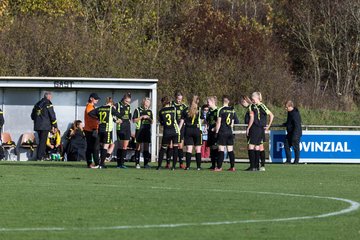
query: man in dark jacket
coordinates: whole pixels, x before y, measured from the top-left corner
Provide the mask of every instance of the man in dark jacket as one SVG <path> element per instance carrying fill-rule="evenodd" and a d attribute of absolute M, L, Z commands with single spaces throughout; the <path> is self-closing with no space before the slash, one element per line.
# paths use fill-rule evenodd
<path fill-rule="evenodd" d="M 300 153 L 300 149 L 299 147 L 300 143 L 300 139 L 302 135 L 301 118 L 300 113 L 298 109 L 294 107 L 294 103 L 291 101 L 287 101 L 285 107 L 288 112 L 287 119 L 286 123 L 284 124 L 286 127 L 287 133 L 284 145 L 285 150 L 286 154 L 286 163 L 291 163 L 291 153 L 290 149 L 292 146 L 295 154 L 295 157 L 294 164 L 298 164 L 299 163 Z"/>
<path fill-rule="evenodd" d="M 53 106 L 51 102 L 52 96 L 51 92 L 46 92 L 43 97 L 39 102 L 35 104 L 31 114 L 31 118 L 34 122 L 34 130 L 38 133 L 39 141 L 37 149 L 37 160 L 41 160 L 45 159 L 46 151 L 46 141 L 50 130 L 57 127 L 57 122 L 56 117 Z"/>

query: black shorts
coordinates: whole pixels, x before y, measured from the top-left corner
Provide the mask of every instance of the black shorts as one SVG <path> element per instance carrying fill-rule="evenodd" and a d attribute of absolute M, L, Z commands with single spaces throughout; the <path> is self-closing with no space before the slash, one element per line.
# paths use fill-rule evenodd
<path fill-rule="evenodd" d="M 175 132 L 169 132 L 171 133 L 164 132 L 163 134 L 162 141 L 162 145 L 169 145 L 170 143 L 174 144 L 178 144 L 180 141 L 180 134 Z"/>
<path fill-rule="evenodd" d="M 184 140 L 184 144 L 187 146 L 201 146 L 202 144 L 202 133 L 200 129 L 193 127 L 186 127 L 185 130 Z"/>
<path fill-rule="evenodd" d="M 249 131 L 248 142 L 249 145 L 257 145 L 257 146 L 262 144 L 263 142 L 263 137 L 265 132 L 264 132 L 262 127 L 256 125 L 252 125 L 252 126 Z"/>
<path fill-rule="evenodd" d="M 120 141 L 130 140 L 131 138 L 131 129 L 130 124 L 125 124 L 127 125 L 121 125 L 121 126 L 120 130 L 117 130 L 117 140 Z"/>
<path fill-rule="evenodd" d="M 112 136 L 113 136 L 112 132 L 99 132 L 98 134 L 99 138 L 99 142 L 103 144 L 111 144 L 113 143 L 113 139 Z"/>
<path fill-rule="evenodd" d="M 139 143 L 151 143 L 151 129 L 149 128 L 141 128 L 137 130 L 136 129 L 135 138 L 136 142 Z"/>
<path fill-rule="evenodd" d="M 215 146 L 217 144 L 215 136 L 215 132 L 214 132 L 210 130 L 208 130 L 208 135 L 207 146 L 210 147 Z"/>
<path fill-rule="evenodd" d="M 217 145 L 226 146 L 233 146 L 234 144 L 234 137 L 232 132 L 230 131 L 222 131 L 218 133 Z"/>

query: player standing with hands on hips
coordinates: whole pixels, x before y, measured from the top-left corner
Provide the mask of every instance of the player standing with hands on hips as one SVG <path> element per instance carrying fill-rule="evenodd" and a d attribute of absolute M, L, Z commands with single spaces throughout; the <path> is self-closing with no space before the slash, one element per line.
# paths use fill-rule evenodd
<path fill-rule="evenodd" d="M 247 129 L 247 135 L 249 140 L 248 144 L 250 162 L 250 166 L 249 171 L 255 171 L 259 170 L 261 171 L 265 171 L 264 165 L 265 163 L 265 153 L 263 144 L 265 140 L 265 131 L 269 130 L 270 127 L 273 120 L 274 116 L 261 101 L 262 100 L 262 96 L 260 92 L 254 92 L 251 97 L 253 104 L 251 105 L 250 118 Z M 268 114 L 270 117 L 269 123 L 267 123 L 267 118 Z M 258 165 L 261 157 L 261 167 Z"/>
<path fill-rule="evenodd" d="M 255 103 L 259 111 L 260 121 L 260 123 L 262 127 L 262 141 L 259 147 L 260 147 L 260 155 L 259 153 L 260 159 L 260 163 L 259 170 L 261 171 L 265 171 L 265 151 L 264 144 L 266 141 L 266 137 L 265 132 L 269 130 L 274 118 L 274 116 L 272 112 L 268 109 L 262 101 L 262 95 L 260 92 L 256 92 L 252 94 L 254 95 L 255 101 L 259 100 L 259 102 Z M 269 123 L 268 120 L 268 115 L 269 117 Z"/>

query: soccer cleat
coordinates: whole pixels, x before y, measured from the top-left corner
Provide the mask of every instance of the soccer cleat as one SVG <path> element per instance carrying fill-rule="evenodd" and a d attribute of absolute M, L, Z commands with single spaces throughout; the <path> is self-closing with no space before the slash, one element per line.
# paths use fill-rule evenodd
<path fill-rule="evenodd" d="M 224 169 L 220 168 L 216 168 L 215 167 L 214 172 L 220 172 Z"/>
<path fill-rule="evenodd" d="M 156 170 L 160 170 L 161 168 L 159 165 L 156 169 Z"/>
<path fill-rule="evenodd" d="M 226 171 L 234 172 L 237 170 L 233 167 L 234 168 L 230 168 Z"/>
<path fill-rule="evenodd" d="M 111 158 L 109 157 L 108 156 L 105 160 L 105 162 L 108 162 L 106 163 L 111 162 Z"/>
<path fill-rule="evenodd" d="M 144 166 L 145 169 L 150 169 L 151 167 L 151 166 L 147 164 L 145 165 Z"/>
<path fill-rule="evenodd" d="M 124 165 L 120 165 L 118 166 L 117 167 L 117 168 L 122 169 L 126 169 L 128 168 Z"/>
<path fill-rule="evenodd" d="M 136 169 L 140 169 L 140 167 L 141 169 L 140 164 L 136 164 Z"/>
<path fill-rule="evenodd" d="M 200 171 L 201 169 L 202 168 L 197 168 L 197 171 Z"/>
<path fill-rule="evenodd" d="M 165 166 L 166 169 L 170 169 L 170 164 L 168 162 Z"/>
<path fill-rule="evenodd" d="M 185 169 L 185 165 L 182 163 L 181 162 L 180 167 L 181 169 Z"/>
<path fill-rule="evenodd" d="M 251 171 L 252 169 L 253 168 L 249 167 L 248 168 L 243 171 Z"/>
<path fill-rule="evenodd" d="M 264 168 L 263 166 L 259 168 L 259 172 L 260 171 L 264 172 L 265 170 L 265 166 Z"/>
<path fill-rule="evenodd" d="M 209 167 L 209 170 L 214 170 L 215 168 L 216 167 L 213 166 Z"/>
<path fill-rule="evenodd" d="M 184 170 L 190 170 L 190 167 L 185 167 Z"/>
<path fill-rule="evenodd" d="M 108 168 L 104 165 L 100 165 L 93 167 L 93 169 L 104 169 Z"/>
<path fill-rule="evenodd" d="M 171 167 L 171 169 L 169 170 L 174 171 L 175 169 L 175 167 Z"/>
<path fill-rule="evenodd" d="M 258 171 L 258 169 L 256 168 L 251 168 L 250 172 L 251 171 Z"/>

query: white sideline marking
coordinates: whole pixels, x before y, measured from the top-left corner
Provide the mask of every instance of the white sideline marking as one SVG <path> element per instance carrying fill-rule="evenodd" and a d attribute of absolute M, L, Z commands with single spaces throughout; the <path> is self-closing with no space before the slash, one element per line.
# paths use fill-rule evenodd
<path fill-rule="evenodd" d="M 284 193 L 261 192 L 251 191 L 238 191 L 234 190 L 212 189 L 202 189 L 202 191 L 219 192 L 251 193 L 256 194 L 271 195 L 275 195 L 293 197 L 313 198 L 318 199 L 324 199 L 345 202 L 349 204 L 350 206 L 339 211 L 331 212 L 318 215 L 310 216 L 305 216 L 282 218 L 252 220 L 221 221 L 217 222 L 182 223 L 169 224 L 139 225 L 126 225 L 118 226 L 82 228 L 65 227 L 23 228 L 0 228 L 0 232 L 17 232 L 40 231 L 79 231 L 88 230 L 92 231 L 97 230 L 115 230 L 138 229 L 161 228 L 173 228 L 195 226 L 202 226 L 225 225 L 235 224 L 250 223 L 273 222 L 279 222 L 292 221 L 313 219 L 330 217 L 344 214 L 356 211 L 360 208 L 360 203 L 355 201 L 343 198 L 332 197 L 328 197 L 312 195 L 307 195 Z M 165 187 L 150 187 L 153 189 L 192 191 L 196 191 L 199 189 L 188 189 Z M 120 187 L 116 185 L 98 185 L 104 187 L 104 186 L 111 187 Z"/>

